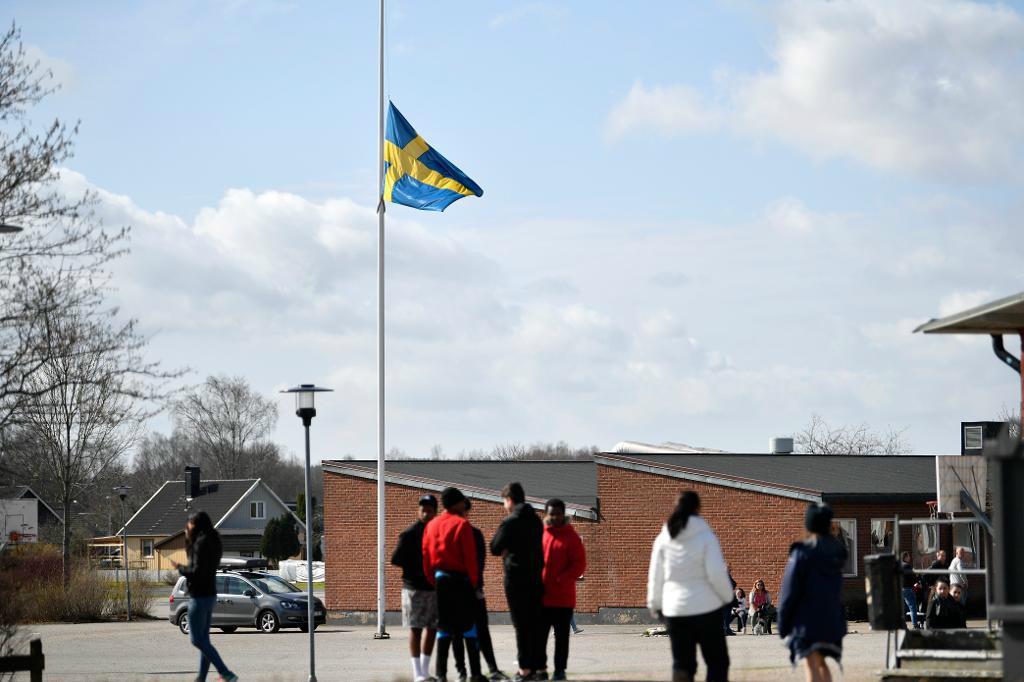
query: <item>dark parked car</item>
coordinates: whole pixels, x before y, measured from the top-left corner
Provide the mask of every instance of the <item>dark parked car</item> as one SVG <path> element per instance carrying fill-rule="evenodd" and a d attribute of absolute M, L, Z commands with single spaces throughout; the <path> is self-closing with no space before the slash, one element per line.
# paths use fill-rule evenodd
<path fill-rule="evenodd" d="M 266 560 L 224 559 L 216 575 L 217 601 L 212 617 L 212 626 L 229 633 L 240 627 L 254 627 L 262 632 L 273 633 L 284 627 L 296 627 L 308 632 L 307 605 L 307 594 L 283 579 L 255 569 L 266 567 Z M 185 578 L 181 576 L 175 585 L 169 599 L 169 621 L 178 627 L 183 634 L 189 634 L 187 611 L 189 598 Z M 314 629 L 326 621 L 325 608 L 320 599 L 314 597 Z"/>

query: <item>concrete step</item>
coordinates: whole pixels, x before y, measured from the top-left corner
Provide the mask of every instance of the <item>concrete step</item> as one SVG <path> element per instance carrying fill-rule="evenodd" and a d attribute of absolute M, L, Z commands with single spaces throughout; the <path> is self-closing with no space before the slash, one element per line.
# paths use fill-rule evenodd
<path fill-rule="evenodd" d="M 958 671 L 1002 670 L 1002 651 L 986 650 L 915 649 L 905 649 L 897 652 L 900 669 L 944 669 Z"/>
<path fill-rule="evenodd" d="M 988 682 L 994 680 L 1003 680 L 1002 670 L 954 670 L 938 668 L 926 669 L 915 669 L 901 668 L 899 669 L 888 669 L 879 672 L 879 677 L 882 682 Z"/>

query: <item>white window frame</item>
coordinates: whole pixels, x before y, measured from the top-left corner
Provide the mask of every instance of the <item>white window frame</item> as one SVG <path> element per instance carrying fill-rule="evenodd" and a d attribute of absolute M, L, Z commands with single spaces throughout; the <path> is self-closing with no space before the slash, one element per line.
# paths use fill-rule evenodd
<path fill-rule="evenodd" d="M 142 539 L 142 554 L 143 558 L 153 558 L 155 551 L 154 545 L 155 541 L 152 539 Z M 149 550 L 147 553 L 147 542 L 149 545 Z"/>
<path fill-rule="evenodd" d="M 871 552 L 891 553 L 893 549 L 894 545 L 893 539 L 890 539 L 889 545 L 880 547 L 874 545 L 873 538 L 869 533 L 869 541 L 872 543 L 871 548 Z M 891 517 L 872 517 L 870 521 L 871 526 L 869 532 L 873 534 L 875 522 L 885 522 L 893 524 L 892 534 L 895 535 L 895 519 Z"/>
<path fill-rule="evenodd" d="M 847 523 L 852 525 L 852 530 L 847 530 L 853 542 L 851 550 L 853 573 L 843 573 L 844 578 L 854 577 L 858 576 L 859 563 L 857 529 L 857 518 L 834 518 L 833 523 L 841 525 Z"/>
<path fill-rule="evenodd" d="M 250 501 L 250 519 L 259 520 L 265 519 L 265 503 L 262 501 Z"/>

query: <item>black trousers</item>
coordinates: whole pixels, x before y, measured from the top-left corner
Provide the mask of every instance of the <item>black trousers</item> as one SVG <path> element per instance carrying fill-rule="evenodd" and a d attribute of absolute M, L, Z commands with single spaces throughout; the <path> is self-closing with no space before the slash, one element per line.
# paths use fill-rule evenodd
<path fill-rule="evenodd" d="M 446 674 L 447 662 L 447 650 L 449 646 L 454 647 L 456 660 L 459 660 L 463 643 L 468 653 L 470 671 L 471 675 L 479 675 L 481 670 L 476 628 L 477 602 L 475 590 L 466 576 L 455 574 L 440 574 L 437 578 L 436 587 L 438 606 L 438 650 L 437 666 L 438 676 Z"/>
<path fill-rule="evenodd" d="M 477 605 L 476 628 L 480 652 L 492 673 L 499 670 L 495 656 L 491 636 L 489 630 L 488 614 L 486 602 L 484 598 L 477 598 Z"/>
<path fill-rule="evenodd" d="M 722 624 L 722 612 L 720 608 L 707 613 L 693 616 L 667 617 L 667 629 L 671 643 L 674 670 L 687 672 L 692 678 L 697 670 L 696 648 L 699 644 L 707 669 L 707 682 L 727 682 L 728 678 L 729 659 L 725 636 Z"/>
<path fill-rule="evenodd" d="M 517 658 L 520 668 L 526 670 L 538 670 L 542 665 L 542 660 L 545 634 L 541 601 L 543 592 L 543 585 L 523 585 L 506 581 L 505 587 L 506 597 L 516 636 Z"/>
<path fill-rule="evenodd" d="M 547 666 L 546 646 L 549 632 L 554 629 L 554 672 L 565 672 L 567 668 L 567 663 L 569 651 L 569 641 L 570 625 L 573 615 L 573 608 L 543 607 L 544 629 L 543 645 L 540 653 L 541 659 L 540 668 L 544 670 Z"/>

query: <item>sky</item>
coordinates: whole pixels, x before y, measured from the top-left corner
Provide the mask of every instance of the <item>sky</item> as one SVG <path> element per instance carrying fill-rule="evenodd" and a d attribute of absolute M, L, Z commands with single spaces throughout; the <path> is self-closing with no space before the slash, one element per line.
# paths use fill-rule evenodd
<path fill-rule="evenodd" d="M 646 2 L 393 2 L 386 9 L 386 93 L 426 140 L 484 188 L 484 197 L 460 200 L 442 214 L 387 207 L 387 448 L 425 457 L 437 445 L 447 456 L 500 444 L 562 441 L 609 448 L 621 440 L 681 442 L 739 452 L 766 452 L 770 437 L 794 435 L 817 413 L 828 422 L 901 430 L 914 453 L 958 453 L 960 421 L 995 418 L 1019 399 L 1018 377 L 993 357 L 988 339 L 914 335 L 918 323 L 1024 289 L 1020 158 L 1024 140 L 1024 6 L 960 0 L 841 0 Z M 312 459 L 376 454 L 377 3 L 228 0 L 81 3 L 16 0 L 5 3 L 32 57 L 51 70 L 61 89 L 32 111 L 38 127 L 56 118 L 82 122 L 76 148 L 59 181 L 69 197 L 93 189 L 104 224 L 132 228 L 131 253 L 114 266 L 114 301 L 150 335 L 149 358 L 189 369 L 193 385 L 213 373 L 241 376 L 282 407 L 275 439 L 300 454 L 303 430 L 281 388 L 311 382 L 336 390 L 319 398 Z M 157 432 L 172 428 L 166 414 L 149 424 Z"/>

